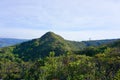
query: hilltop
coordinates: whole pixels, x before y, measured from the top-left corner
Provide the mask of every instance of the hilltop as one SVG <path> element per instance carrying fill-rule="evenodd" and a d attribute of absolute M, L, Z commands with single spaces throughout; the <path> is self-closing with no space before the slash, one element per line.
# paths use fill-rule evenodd
<path fill-rule="evenodd" d="M 31 40 L 32 41 L 25 42 L 18 45 L 17 45 L 13 51 L 15 54 L 19 54 L 20 56 L 25 58 L 26 59 L 32 59 L 41 58 L 49 55 L 50 52 L 54 51 L 56 54 L 56 56 L 63 54 L 64 54 L 71 49 L 66 42 L 62 37 L 52 32 L 48 32 L 45 34 L 40 38 Z"/>

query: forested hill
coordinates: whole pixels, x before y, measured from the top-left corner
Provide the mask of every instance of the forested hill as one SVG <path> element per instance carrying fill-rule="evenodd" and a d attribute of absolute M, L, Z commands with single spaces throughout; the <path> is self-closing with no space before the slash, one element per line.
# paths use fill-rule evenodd
<path fill-rule="evenodd" d="M 0 79 L 3 80 L 120 80 L 120 40 L 115 40 L 101 44 L 95 45 L 88 43 L 91 45 L 87 45 L 83 42 L 75 42 L 66 40 L 60 36 L 52 32 L 48 32 L 40 38 L 29 41 L 13 46 L 8 47 L 0 48 Z M 76 50 L 76 54 L 74 50 Z"/>
<path fill-rule="evenodd" d="M 51 51 L 53 51 L 57 54 L 54 55 L 58 56 L 64 54 L 69 51 L 71 51 L 71 48 L 62 37 L 52 32 L 48 32 L 45 34 L 40 38 L 31 40 L 32 41 L 25 42 L 18 45 L 17 45 L 13 51 L 15 54 L 19 54 L 19 56 L 24 58 L 26 60 L 30 59 L 33 60 L 38 58 L 42 58 L 48 56 Z"/>
<path fill-rule="evenodd" d="M 66 54 L 68 52 L 74 52 L 79 51 L 87 47 L 92 46 L 98 46 L 104 44 L 111 43 L 109 42 L 113 42 L 116 40 L 105 40 L 89 41 L 84 41 L 80 42 L 72 41 L 65 40 L 64 38 L 59 35 L 56 34 L 52 32 L 48 32 L 45 34 L 40 38 L 31 40 L 32 41 L 25 42 L 20 44 L 14 47 L 16 48 L 13 51 L 13 53 L 18 54 L 20 54 L 18 55 L 26 60 L 30 60 L 29 59 L 33 60 L 38 58 L 42 58 L 48 56 L 50 52 L 54 51 L 56 53 L 55 56 L 60 56 L 58 55 Z"/>
<path fill-rule="evenodd" d="M 0 38 L 0 48 L 3 47 L 4 47 L 15 45 L 26 41 L 28 41 L 24 39 L 20 39 L 8 38 Z"/>

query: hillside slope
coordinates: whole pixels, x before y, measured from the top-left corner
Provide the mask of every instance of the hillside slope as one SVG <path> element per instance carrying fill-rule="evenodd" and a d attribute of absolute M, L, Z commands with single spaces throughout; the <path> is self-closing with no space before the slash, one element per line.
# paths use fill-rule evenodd
<path fill-rule="evenodd" d="M 25 42 L 19 45 L 17 45 L 13 52 L 16 54 L 19 54 L 19 56 L 26 60 L 30 59 L 34 60 L 32 59 L 41 58 L 49 55 L 49 53 L 53 51 L 57 54 L 54 54 L 57 56 L 63 54 L 64 54 L 71 49 L 62 37 L 52 32 L 49 32 L 47 33 L 40 38 L 31 40 L 32 41 Z"/>
<path fill-rule="evenodd" d="M 17 45 L 13 51 L 13 53 L 17 54 L 22 58 L 26 60 L 32 60 L 45 57 L 49 55 L 49 53 L 53 51 L 55 52 L 55 56 L 59 56 L 60 55 L 68 53 L 66 52 L 80 51 L 80 50 L 90 46 L 98 46 L 100 45 L 109 43 L 114 41 L 116 40 L 108 40 L 104 41 L 106 40 L 102 41 L 104 40 L 92 41 L 85 41 L 81 42 L 71 41 L 66 40 L 60 36 L 52 32 L 48 32 L 45 34 L 40 38 L 31 40 L 32 41 L 25 42 L 18 45 Z"/>

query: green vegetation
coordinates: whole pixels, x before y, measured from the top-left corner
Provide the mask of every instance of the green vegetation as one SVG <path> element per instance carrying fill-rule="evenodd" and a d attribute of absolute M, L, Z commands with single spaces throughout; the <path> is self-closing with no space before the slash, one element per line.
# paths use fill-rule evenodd
<path fill-rule="evenodd" d="M 30 41 L 14 46 L 2 48 L 0 50 L 0 79 L 7 80 L 54 80 L 119 80 L 120 78 L 120 48 L 119 43 L 120 45 L 120 40 L 111 43 L 98 46 L 94 46 L 91 44 L 93 46 L 85 47 L 84 43 L 83 45 L 78 45 L 77 42 L 72 42 L 64 40 L 62 37 L 51 32 L 50 32 L 48 33 L 47 33 L 39 39 L 35 39 L 31 41 Z M 73 47 L 75 46 L 75 45 L 79 47 Z M 80 47 L 82 46 L 84 47 Z"/>
<path fill-rule="evenodd" d="M 49 52 L 53 51 L 57 54 L 54 55 L 58 56 L 64 54 L 71 49 L 62 37 L 51 32 L 49 32 L 47 33 L 41 37 L 42 38 L 32 40 L 21 44 L 16 46 L 14 50 L 13 49 L 13 53 L 17 54 L 22 58 L 27 61 L 30 60 L 34 60 L 39 58 L 43 58 L 49 55 Z"/>
<path fill-rule="evenodd" d="M 64 39 L 60 36 L 52 32 L 48 32 L 40 38 L 36 39 L 26 42 L 23 43 L 16 46 L 15 45 L 15 49 L 13 51 L 14 54 L 18 54 L 20 58 L 21 58 L 27 61 L 31 60 L 40 59 L 38 58 L 43 58 L 49 55 L 49 52 L 53 51 L 57 54 L 54 55 L 57 56 L 65 54 L 68 52 L 77 53 L 81 50 L 82 50 L 87 47 L 92 46 L 98 46 L 98 44 L 99 42 L 99 45 L 106 44 L 110 42 L 116 41 L 114 40 L 107 40 L 103 41 L 105 40 L 97 41 L 87 41 L 89 42 L 85 41 L 83 42 L 69 41 Z"/>

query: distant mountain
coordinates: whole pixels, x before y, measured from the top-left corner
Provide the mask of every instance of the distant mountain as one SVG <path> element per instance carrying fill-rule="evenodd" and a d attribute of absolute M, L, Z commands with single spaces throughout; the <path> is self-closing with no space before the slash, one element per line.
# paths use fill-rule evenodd
<path fill-rule="evenodd" d="M 68 44 L 72 49 L 72 51 L 78 51 L 87 47 L 93 46 L 94 47 L 107 44 L 112 43 L 118 40 L 119 39 L 108 39 L 104 40 L 98 40 L 84 41 L 79 42 L 75 41 L 71 41 L 67 40 L 66 43 L 68 43 Z"/>
<path fill-rule="evenodd" d="M 120 49 L 120 39 L 118 39 L 118 40 L 112 43 L 107 45 L 107 46 L 112 47 L 116 47 Z"/>
<path fill-rule="evenodd" d="M 33 40 L 22 43 L 14 47 L 16 48 L 13 49 L 13 53 L 18 54 L 19 56 L 25 60 L 32 60 L 45 57 L 49 55 L 49 53 L 53 51 L 55 52 L 55 56 L 59 56 L 60 55 L 68 53 L 66 52 L 71 52 L 80 51 L 80 50 L 90 46 L 97 46 L 110 43 L 115 41 L 117 40 L 112 39 L 114 40 L 103 40 L 89 41 L 85 41 L 79 42 L 66 40 L 60 36 L 52 32 L 47 32 L 47 33 L 42 36 L 42 37 L 37 39 L 33 39 Z"/>
<path fill-rule="evenodd" d="M 19 44 L 28 40 L 23 39 L 19 39 L 9 38 L 0 38 L 0 48 L 3 47 L 11 46 L 14 45 Z"/>
<path fill-rule="evenodd" d="M 95 40 L 87 41 L 83 41 L 81 42 L 85 43 L 86 46 L 98 46 L 104 44 L 112 43 L 116 41 L 117 40 L 119 39 L 106 39 L 104 40 Z"/>

